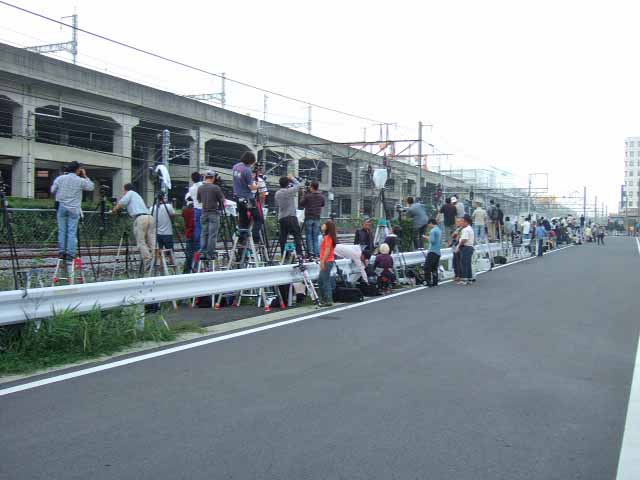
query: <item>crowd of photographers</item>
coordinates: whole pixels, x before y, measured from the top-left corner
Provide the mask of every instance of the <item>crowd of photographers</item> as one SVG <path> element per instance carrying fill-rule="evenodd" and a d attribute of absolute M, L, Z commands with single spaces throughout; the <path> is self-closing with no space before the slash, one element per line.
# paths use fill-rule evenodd
<path fill-rule="evenodd" d="M 430 218 L 424 205 L 410 197 L 406 199 L 406 208 L 401 209 L 412 222 L 411 241 L 414 250 L 423 249 L 427 239 L 429 247 L 425 253 L 424 284 L 433 287 L 438 285 L 438 271 L 442 246 L 452 247 L 454 254 L 453 264 L 456 284 L 470 284 L 474 282 L 471 264 L 475 243 L 503 240 L 525 241 L 530 251 L 539 255 L 547 248 L 553 248 L 559 243 L 592 238 L 603 244 L 605 235 L 603 226 L 585 225 L 584 216 L 578 220 L 570 216 L 551 220 L 527 217 L 520 222 L 505 215 L 500 205 L 491 200 L 485 209 L 483 202 L 476 200 L 468 210 L 454 195 L 447 198 L 435 217 Z M 335 223 L 330 220 L 321 225 L 321 214 L 326 202 L 317 182 L 304 182 L 292 175 L 280 177 L 273 201 L 277 210 L 280 254 L 284 258 L 291 238 L 296 257 L 319 261 L 321 271 L 319 282 L 321 297 L 325 303 L 331 303 L 334 284 L 331 274 L 336 256 L 349 259 L 355 264 L 353 283 L 357 280 L 364 285 L 375 283 L 378 289 L 388 292 L 396 280 L 392 254 L 399 251 L 402 230 L 397 226 L 391 231 L 383 230 L 383 238 L 373 231 L 371 220 L 366 217 L 354 237 L 353 244 L 338 244 Z M 198 260 L 212 260 L 216 258 L 222 215 L 237 215 L 237 230 L 240 246 L 248 241 L 263 242 L 268 190 L 265 176 L 256 165 L 256 156 L 246 151 L 232 169 L 232 199 L 225 198 L 218 176 L 211 168 L 202 174 L 193 172 L 181 214 L 184 222 L 185 262 L 183 273 L 192 272 Z M 175 211 L 164 195 L 158 195 L 150 209 L 131 183 L 125 185 L 122 197 L 113 204 L 112 215 L 125 210 L 132 219 L 133 233 L 143 265 L 148 266 L 157 259 L 157 250 L 174 250 L 174 227 Z M 55 180 L 51 189 L 56 197 L 60 259 L 73 259 L 77 253 L 77 227 L 81 214 L 82 192 L 94 190 L 94 185 L 80 164 L 73 162 L 66 168 L 66 173 Z M 304 242 L 298 207 L 304 210 Z M 368 264 L 373 253 L 377 255 L 373 265 Z"/>

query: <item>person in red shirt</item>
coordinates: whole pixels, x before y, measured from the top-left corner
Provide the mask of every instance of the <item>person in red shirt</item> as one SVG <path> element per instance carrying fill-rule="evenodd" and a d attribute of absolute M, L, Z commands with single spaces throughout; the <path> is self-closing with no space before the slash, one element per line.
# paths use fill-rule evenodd
<path fill-rule="evenodd" d="M 193 268 L 193 259 L 195 251 L 194 232 L 195 234 L 195 212 L 193 202 L 190 196 L 188 197 L 186 206 L 182 209 L 182 216 L 184 220 L 186 245 L 185 246 L 185 261 L 183 271 L 183 273 L 191 273 Z"/>
<path fill-rule="evenodd" d="M 322 225 L 321 230 L 324 236 L 320 249 L 320 271 L 318 283 L 320 292 L 320 298 L 324 306 L 332 306 L 333 302 L 332 293 L 331 279 L 330 275 L 335 263 L 335 259 L 334 252 L 337 242 L 336 225 L 331 221 L 327 221 Z"/>

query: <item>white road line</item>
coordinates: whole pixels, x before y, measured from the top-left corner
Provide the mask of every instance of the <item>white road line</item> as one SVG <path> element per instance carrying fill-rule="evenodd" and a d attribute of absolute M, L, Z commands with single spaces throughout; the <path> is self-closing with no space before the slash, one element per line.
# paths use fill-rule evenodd
<path fill-rule="evenodd" d="M 630 392 L 624 431 L 617 472 L 617 480 L 636 480 L 640 478 L 640 364 L 640 358 L 637 356 L 640 351 L 640 339 L 639 337 L 636 353 L 631 387 Z M 636 245 L 640 256 L 640 239 L 636 237 Z"/>
<path fill-rule="evenodd" d="M 91 374 L 151 359 L 168 355 L 182 351 L 228 340 L 300 322 L 311 319 L 360 307 L 395 297 L 420 291 L 428 288 L 420 286 L 407 290 L 332 309 L 323 310 L 315 313 L 296 318 L 236 332 L 161 350 L 150 353 L 135 356 L 121 360 L 46 378 L 6 388 L 0 390 L 0 396 L 3 396 Z M 494 270 L 532 259 L 536 257 L 531 257 L 512 262 L 494 268 Z M 440 282 L 441 285 L 451 283 L 452 279 Z"/>

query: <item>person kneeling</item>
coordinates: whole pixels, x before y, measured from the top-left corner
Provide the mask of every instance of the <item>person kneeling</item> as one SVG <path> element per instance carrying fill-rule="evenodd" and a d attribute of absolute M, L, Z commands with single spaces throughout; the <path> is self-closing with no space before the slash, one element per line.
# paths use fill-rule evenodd
<path fill-rule="evenodd" d="M 393 270 L 394 264 L 393 257 L 389 254 L 390 250 L 389 246 L 385 242 L 379 246 L 379 252 L 375 257 L 374 267 L 378 275 L 378 284 L 383 293 L 389 293 L 396 280 L 395 274 Z"/>

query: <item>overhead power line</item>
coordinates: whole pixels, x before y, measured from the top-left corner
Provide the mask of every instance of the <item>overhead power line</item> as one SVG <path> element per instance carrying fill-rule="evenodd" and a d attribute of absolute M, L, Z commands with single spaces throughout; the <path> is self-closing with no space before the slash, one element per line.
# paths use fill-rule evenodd
<path fill-rule="evenodd" d="M 134 46 L 76 26 L 75 30 L 125 48 L 166 61 L 185 68 L 219 78 L 223 78 L 221 74 L 213 72 L 178 61 L 151 51 L 140 48 Z M 226 77 L 225 80 L 241 86 L 262 92 L 292 101 L 300 103 L 345 116 L 370 122 L 385 123 L 378 120 L 346 112 L 299 99 L 291 96 L 263 88 L 244 82 Z M 10 7 L 23 12 L 66 27 L 73 28 L 73 25 L 64 22 L 10 3 L 5 1 L 0 0 L 0 4 Z"/>

